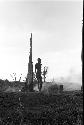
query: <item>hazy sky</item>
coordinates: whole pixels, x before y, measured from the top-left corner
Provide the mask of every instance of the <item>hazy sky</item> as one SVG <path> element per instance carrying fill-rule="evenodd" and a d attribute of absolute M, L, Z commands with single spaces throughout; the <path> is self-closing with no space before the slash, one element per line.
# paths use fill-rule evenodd
<path fill-rule="evenodd" d="M 29 45 L 30 34 L 32 31 L 33 47 L 33 58 L 34 66 L 37 61 L 37 57 L 41 57 L 43 66 L 48 66 L 48 78 L 55 78 L 63 76 L 68 76 L 71 72 L 71 70 L 75 74 L 80 74 L 81 76 L 81 58 L 82 34 L 82 14 L 83 16 L 82 7 L 82 1 L 77 0 L 57 1 L 58 0 L 50 1 L 30 1 L 20 1 L 15 0 L 15 2 L 11 0 L 12 1 L 0 1 L 0 78 L 8 79 L 12 80 L 13 79 L 9 76 L 15 71 L 18 77 L 22 72 L 23 76 L 26 76 L 28 71 Z"/>

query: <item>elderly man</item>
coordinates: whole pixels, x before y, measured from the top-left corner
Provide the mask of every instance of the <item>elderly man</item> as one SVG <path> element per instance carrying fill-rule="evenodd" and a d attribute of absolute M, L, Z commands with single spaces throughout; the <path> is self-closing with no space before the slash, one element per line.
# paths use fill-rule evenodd
<path fill-rule="evenodd" d="M 36 76 L 38 83 L 38 88 L 40 92 L 42 87 L 42 82 L 41 71 L 41 67 L 42 63 L 41 65 L 41 60 L 42 59 L 38 58 L 38 63 L 35 64 L 35 70 Z"/>

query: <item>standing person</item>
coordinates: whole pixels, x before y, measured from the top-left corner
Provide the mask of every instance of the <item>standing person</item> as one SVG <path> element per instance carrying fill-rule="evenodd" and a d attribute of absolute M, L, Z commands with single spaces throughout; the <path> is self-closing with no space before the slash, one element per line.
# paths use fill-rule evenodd
<path fill-rule="evenodd" d="M 41 67 L 42 63 L 41 65 L 41 60 L 42 59 L 38 58 L 38 63 L 35 64 L 35 70 L 36 76 L 38 83 L 38 88 L 40 92 L 42 87 L 42 82 L 41 71 Z"/>

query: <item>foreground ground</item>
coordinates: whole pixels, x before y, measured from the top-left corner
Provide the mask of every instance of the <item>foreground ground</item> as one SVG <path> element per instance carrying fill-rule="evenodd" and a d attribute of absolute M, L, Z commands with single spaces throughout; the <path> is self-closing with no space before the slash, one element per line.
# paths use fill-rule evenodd
<path fill-rule="evenodd" d="M 0 93 L 0 125 L 77 125 L 83 124 L 83 93 L 80 91 L 74 91 L 72 92 L 63 92 L 62 94 L 50 95 L 45 95 L 42 93 L 35 92 L 29 93 L 21 93 L 23 92 L 17 93 Z M 80 121 L 80 124 L 79 123 Z"/>

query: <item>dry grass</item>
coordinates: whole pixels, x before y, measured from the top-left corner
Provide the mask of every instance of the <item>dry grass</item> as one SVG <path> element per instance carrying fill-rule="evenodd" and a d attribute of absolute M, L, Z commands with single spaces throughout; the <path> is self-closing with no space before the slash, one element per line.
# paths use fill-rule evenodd
<path fill-rule="evenodd" d="M 77 125 L 78 119 L 81 121 L 81 125 L 82 123 L 82 119 L 83 119 L 82 115 L 83 111 L 83 95 L 81 91 L 75 91 L 71 92 L 65 92 L 61 94 L 56 94 L 46 95 L 43 93 L 36 92 L 22 93 L 23 92 L 17 93 L 0 93 L 0 124 L 5 125 L 25 125 L 45 125 Z"/>

